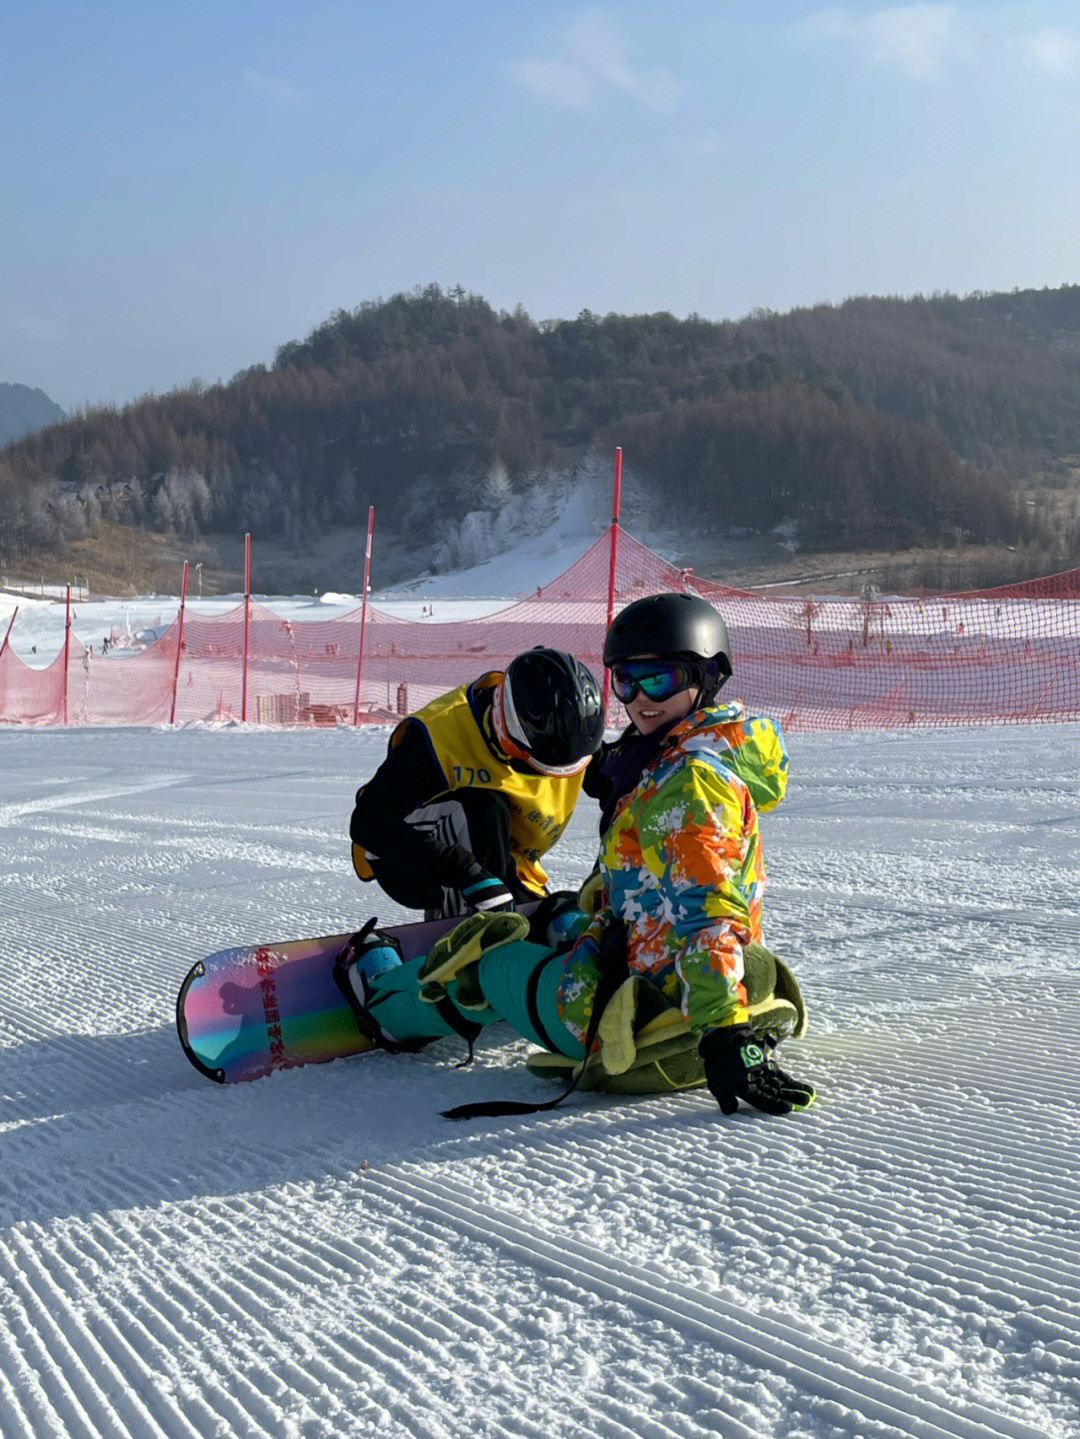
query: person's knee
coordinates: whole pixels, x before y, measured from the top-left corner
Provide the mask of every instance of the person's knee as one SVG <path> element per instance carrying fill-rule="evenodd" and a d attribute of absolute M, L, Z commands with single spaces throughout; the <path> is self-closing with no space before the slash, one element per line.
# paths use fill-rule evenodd
<path fill-rule="evenodd" d="M 545 946 L 522 940 L 496 948 L 481 961 L 479 971 L 480 986 L 489 1004 L 521 1035 L 546 1049 L 576 1058 L 584 1057 L 584 1049 L 580 1041 L 563 1022 L 559 1011 L 558 994 L 563 971 L 563 957 Z"/>

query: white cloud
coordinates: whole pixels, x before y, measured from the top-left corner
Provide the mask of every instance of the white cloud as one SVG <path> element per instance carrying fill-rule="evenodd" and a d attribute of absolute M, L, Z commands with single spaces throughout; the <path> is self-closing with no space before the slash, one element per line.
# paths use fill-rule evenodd
<path fill-rule="evenodd" d="M 533 59 L 509 63 L 506 70 L 512 80 L 521 87 L 566 109 L 584 109 L 592 99 L 595 87 L 591 77 L 572 65 L 560 60 L 537 60 Z"/>
<path fill-rule="evenodd" d="M 532 58 L 507 64 L 505 71 L 516 84 L 547 100 L 569 109 L 583 109 L 600 97 L 605 90 L 619 90 L 646 108 L 657 111 L 670 110 L 680 98 L 681 90 L 674 76 L 665 69 L 637 70 L 628 62 L 626 42 L 612 12 L 596 7 L 587 7 L 572 20 L 566 32 L 562 55 L 549 59 Z"/>
<path fill-rule="evenodd" d="M 851 40 L 858 37 L 858 21 L 846 10 L 839 7 L 831 7 L 810 14 L 794 26 L 792 32 L 799 41 L 811 45 L 831 40 Z"/>
<path fill-rule="evenodd" d="M 243 83 L 250 91 L 268 96 L 284 107 L 295 109 L 304 108 L 310 101 L 309 92 L 287 81 L 255 71 L 246 71 L 243 76 Z"/>
<path fill-rule="evenodd" d="M 813 13 L 794 28 L 795 37 L 808 44 L 837 41 L 850 43 L 858 47 L 872 63 L 896 66 L 912 78 L 924 79 L 938 73 L 955 37 L 957 12 L 956 4 L 915 3 L 884 8 L 869 15 L 861 15 L 843 7 L 832 7 Z"/>
<path fill-rule="evenodd" d="M 1025 43 L 1025 53 L 1029 63 L 1038 69 L 1054 75 L 1069 75 L 1075 72 L 1080 54 L 1080 45 L 1074 37 L 1062 30 L 1047 28 L 1029 37 Z"/>
<path fill-rule="evenodd" d="M 956 13 L 955 5 L 915 4 L 881 10 L 866 21 L 874 62 L 899 64 L 911 77 L 922 78 L 937 72 L 954 37 Z"/>

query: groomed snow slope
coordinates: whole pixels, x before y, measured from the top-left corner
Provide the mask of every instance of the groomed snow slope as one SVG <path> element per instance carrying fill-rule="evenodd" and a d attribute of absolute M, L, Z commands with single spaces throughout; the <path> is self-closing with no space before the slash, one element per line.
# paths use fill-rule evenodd
<path fill-rule="evenodd" d="M 807 1114 L 776 1121 L 748 1111 L 726 1120 L 704 1093 L 623 1103 L 586 1095 L 547 1115 L 453 1126 L 437 1113 L 451 1101 L 549 1096 L 520 1066 L 525 1044 L 491 1032 L 470 1070 L 453 1040 L 414 1056 L 373 1055 L 231 1088 L 214 1087 L 186 1062 L 172 1030 L 174 991 L 196 957 L 235 941 L 301 935 L 405 916 L 352 878 L 341 837 L 354 786 L 380 759 L 386 733 L 190 729 L 0 732 L 0 1027 L 4 1113 L 0 1189 L 0 1429 L 5 1439 L 99 1436 L 533 1436 L 537 1439 L 781 1436 L 785 1439 L 1029 1439 L 1080 1435 L 1080 1064 L 1080 813 L 1076 727 L 793 738 L 790 797 L 763 825 L 771 878 L 766 937 L 794 963 L 813 1010 L 808 1038 L 785 1047 L 791 1069 L 818 1082 L 821 1102 Z M 590 865 L 595 809 L 581 808 L 552 865 L 557 882 L 574 883 Z"/>

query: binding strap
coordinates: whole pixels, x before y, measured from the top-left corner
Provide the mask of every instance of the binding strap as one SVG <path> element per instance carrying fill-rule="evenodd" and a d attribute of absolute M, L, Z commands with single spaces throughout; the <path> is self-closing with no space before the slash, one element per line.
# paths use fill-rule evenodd
<path fill-rule="evenodd" d="M 352 984 L 349 975 L 350 966 L 357 961 L 373 935 L 377 935 L 377 917 L 372 916 L 361 929 L 349 936 L 333 963 L 333 976 L 338 988 L 349 1005 L 361 1034 L 373 1045 L 392 1053 L 417 1051 L 431 1041 L 425 1038 L 399 1041 L 382 1029 Z M 392 936 L 385 936 L 386 941 L 394 945 L 400 953 L 400 946 Z M 360 979 L 365 995 L 368 991 L 365 977 L 361 974 Z"/>

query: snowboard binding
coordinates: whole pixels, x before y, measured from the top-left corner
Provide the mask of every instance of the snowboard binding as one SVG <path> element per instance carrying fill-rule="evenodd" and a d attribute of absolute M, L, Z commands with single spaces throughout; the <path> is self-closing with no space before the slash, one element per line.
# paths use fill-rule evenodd
<path fill-rule="evenodd" d="M 350 936 L 335 959 L 333 970 L 335 982 L 350 1006 L 362 1035 L 375 1045 L 391 1052 L 409 1051 L 421 1048 L 424 1041 L 399 1041 L 382 1028 L 368 1006 L 373 998 L 372 983 L 376 977 L 402 964 L 403 960 L 400 946 L 395 937 L 377 930 L 377 917 L 372 917 L 361 929 Z"/>

